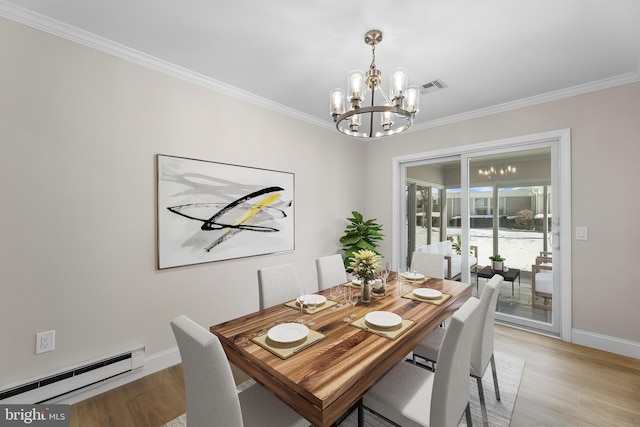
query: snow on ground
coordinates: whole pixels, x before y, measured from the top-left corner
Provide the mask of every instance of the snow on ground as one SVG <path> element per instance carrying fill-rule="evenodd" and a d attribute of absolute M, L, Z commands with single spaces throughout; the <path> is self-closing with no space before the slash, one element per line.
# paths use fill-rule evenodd
<path fill-rule="evenodd" d="M 506 267 L 513 268 L 517 268 L 526 271 L 531 271 L 531 265 L 535 263 L 535 259 L 543 249 L 543 242 L 544 236 L 541 232 L 524 230 L 506 229 L 501 228 L 498 233 L 499 237 L 499 253 L 506 259 L 505 263 Z M 479 266 L 491 265 L 488 257 L 493 254 L 493 230 L 475 228 L 470 231 L 470 245 L 474 245 L 478 246 Z M 417 227 L 417 246 L 426 244 L 426 228 Z M 447 227 L 448 236 L 453 236 L 460 235 L 460 228 L 456 227 Z M 434 228 L 434 236 L 440 231 Z"/>

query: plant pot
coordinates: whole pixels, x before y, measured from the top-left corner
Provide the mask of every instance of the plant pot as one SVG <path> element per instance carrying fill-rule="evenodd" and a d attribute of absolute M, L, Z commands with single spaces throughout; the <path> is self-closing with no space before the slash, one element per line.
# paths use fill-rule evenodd
<path fill-rule="evenodd" d="M 492 270 L 495 271 L 503 271 L 504 267 L 503 261 L 492 261 Z"/>

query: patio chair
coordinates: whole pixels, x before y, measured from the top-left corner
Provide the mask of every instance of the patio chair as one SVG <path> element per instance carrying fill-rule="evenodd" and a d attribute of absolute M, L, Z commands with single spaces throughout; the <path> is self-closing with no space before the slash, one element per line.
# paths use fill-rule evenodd
<path fill-rule="evenodd" d="M 553 282 L 552 259 L 548 257 L 542 257 L 540 256 L 536 258 L 536 263 L 532 265 L 532 306 L 536 308 L 547 310 L 551 310 L 552 306 L 551 302 L 553 290 Z M 542 299 L 543 303 L 539 303 L 538 299 Z"/>

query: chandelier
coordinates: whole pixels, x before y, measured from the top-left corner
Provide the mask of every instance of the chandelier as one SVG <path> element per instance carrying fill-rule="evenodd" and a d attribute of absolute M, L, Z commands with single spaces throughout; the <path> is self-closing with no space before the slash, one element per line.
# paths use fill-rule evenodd
<path fill-rule="evenodd" d="M 492 165 L 486 169 L 479 169 L 478 174 L 485 177 L 490 180 L 497 179 L 502 179 L 517 173 L 517 170 L 515 166 L 508 165 L 506 166 L 500 166 L 497 168 Z"/>
<path fill-rule="evenodd" d="M 413 123 L 414 118 L 419 109 L 419 96 L 420 92 L 418 86 L 407 86 L 407 73 L 402 69 L 396 69 L 391 75 L 388 96 L 383 90 L 381 84 L 381 72 L 376 68 L 375 59 L 375 48 L 382 40 L 382 32 L 377 29 L 366 32 L 364 42 L 372 47 L 372 59 L 369 69 L 366 73 L 358 70 L 349 73 L 347 99 L 344 90 L 338 88 L 331 91 L 330 98 L 330 109 L 337 129 L 344 134 L 356 137 L 367 138 L 376 138 L 398 134 L 408 129 Z M 380 96 L 380 104 L 376 105 L 376 91 Z M 345 111 L 345 103 L 348 99 L 349 109 Z"/>

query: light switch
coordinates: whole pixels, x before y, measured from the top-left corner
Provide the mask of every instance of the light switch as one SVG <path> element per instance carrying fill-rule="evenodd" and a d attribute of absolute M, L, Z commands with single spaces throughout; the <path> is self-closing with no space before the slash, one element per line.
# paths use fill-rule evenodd
<path fill-rule="evenodd" d="M 588 227 L 576 227 L 576 240 L 588 240 Z"/>

